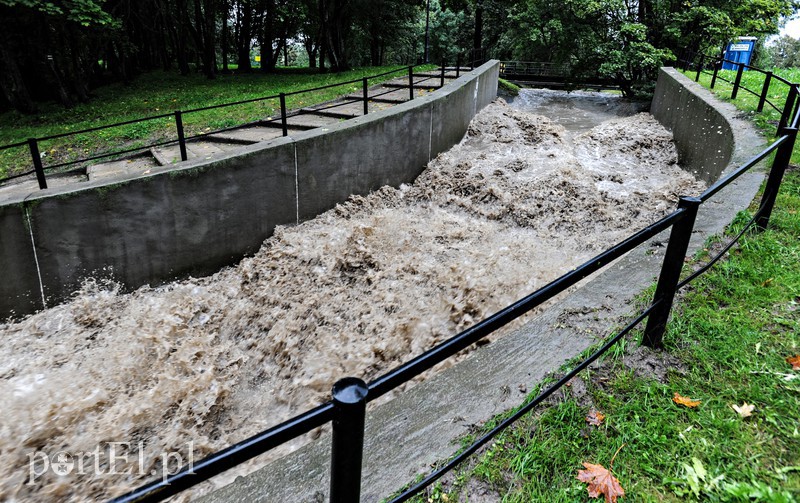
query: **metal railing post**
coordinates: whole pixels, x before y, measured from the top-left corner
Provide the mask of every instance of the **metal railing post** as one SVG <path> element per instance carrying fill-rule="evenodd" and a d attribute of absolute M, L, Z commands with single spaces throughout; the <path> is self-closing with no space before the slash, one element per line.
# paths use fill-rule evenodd
<path fill-rule="evenodd" d="M 281 112 L 282 136 L 288 136 L 287 111 L 286 106 L 286 98 L 284 93 L 280 93 L 279 96 L 280 106 Z"/>
<path fill-rule="evenodd" d="M 784 107 L 784 109 L 780 118 L 779 123 L 776 134 L 780 136 L 784 134 L 783 131 L 789 123 L 790 118 L 793 107 L 798 94 L 797 88 L 795 85 L 791 85 L 789 90 Z"/>
<path fill-rule="evenodd" d="M 363 114 L 366 115 L 368 114 L 368 80 L 365 76 L 362 81 L 363 101 Z"/>
<path fill-rule="evenodd" d="M 458 53 L 456 59 L 456 77 L 457 79 L 460 75 L 461 55 L 462 54 Z"/>
<path fill-rule="evenodd" d="M 722 60 L 715 60 L 714 63 L 714 69 L 712 77 L 710 84 L 710 88 L 713 89 L 715 86 L 718 74 L 718 72 L 722 64 Z"/>
<path fill-rule="evenodd" d="M 756 220 L 756 225 L 759 230 L 765 230 L 768 226 L 771 215 L 780 187 L 785 171 L 788 167 L 791 157 L 798 132 L 798 128 L 787 128 L 782 132 L 789 137 L 787 141 L 780 145 L 776 153 L 768 178 L 760 204 L 761 211 Z"/>
<path fill-rule="evenodd" d="M 182 119 L 182 112 L 178 110 L 174 112 L 174 113 L 179 145 L 181 160 L 186 161 L 188 157 L 186 145 L 184 129 Z"/>
<path fill-rule="evenodd" d="M 695 82 L 699 82 L 700 77 L 702 70 L 704 62 L 704 58 L 701 54 L 698 60 L 696 72 Z"/>
<path fill-rule="evenodd" d="M 441 63 L 440 85 L 440 87 L 444 87 L 445 83 L 445 60 L 443 59 Z"/>
<path fill-rule="evenodd" d="M 409 86 L 409 100 L 413 100 L 414 98 L 414 93 L 413 72 L 413 66 L 409 66 L 408 70 Z"/>
<path fill-rule="evenodd" d="M 332 392 L 334 408 L 334 418 L 332 424 L 331 481 L 330 490 L 330 503 L 359 503 L 360 497 L 366 402 L 369 386 L 362 380 L 351 376 L 340 380 L 334 384 Z"/>
<path fill-rule="evenodd" d="M 730 99 L 732 100 L 736 98 L 737 96 L 740 83 L 744 69 L 744 65 L 740 62 L 738 68 Z"/>
<path fill-rule="evenodd" d="M 757 108 L 757 112 L 762 112 L 768 95 L 768 91 L 770 86 L 773 73 L 770 71 L 766 73 L 765 78 L 758 104 Z"/>
<path fill-rule="evenodd" d="M 698 209 L 701 203 L 701 199 L 694 197 L 681 197 L 678 205 L 678 209 L 686 209 L 685 216 L 673 225 L 653 301 L 659 303 L 649 315 L 642 342 L 646 346 L 653 348 L 663 348 L 663 336 L 671 309 L 693 229 Z"/>
<path fill-rule="evenodd" d="M 27 140 L 39 186 L 40 190 L 47 189 L 46 181 L 42 162 L 37 140 L 34 138 L 30 138 Z"/>

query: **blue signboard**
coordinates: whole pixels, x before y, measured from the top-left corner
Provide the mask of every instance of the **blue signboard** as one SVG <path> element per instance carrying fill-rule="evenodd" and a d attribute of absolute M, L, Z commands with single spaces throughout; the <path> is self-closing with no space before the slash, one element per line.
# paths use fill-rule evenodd
<path fill-rule="evenodd" d="M 749 65 L 755 47 L 756 37 L 740 37 L 735 41 L 729 43 L 725 53 L 724 59 L 729 61 L 724 61 L 722 65 L 722 70 L 738 70 L 739 65 L 736 63 L 741 63 Z"/>

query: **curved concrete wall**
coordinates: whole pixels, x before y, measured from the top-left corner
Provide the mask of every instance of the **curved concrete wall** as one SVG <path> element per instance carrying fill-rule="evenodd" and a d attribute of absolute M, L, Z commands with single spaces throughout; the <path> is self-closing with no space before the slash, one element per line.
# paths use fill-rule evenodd
<path fill-rule="evenodd" d="M 659 74 L 655 92 L 651 107 L 651 113 L 655 118 L 672 132 L 678 151 L 680 165 L 707 183 L 712 183 L 717 180 L 725 169 L 731 164 L 742 165 L 748 155 L 752 155 L 754 148 L 760 147 L 762 142 L 753 132 L 752 126 L 736 117 L 741 114 L 733 105 L 724 103 L 715 98 L 710 92 L 692 81 L 673 68 L 661 68 Z"/>
<path fill-rule="evenodd" d="M 184 162 L 179 168 L 155 168 L 146 176 L 88 182 L 72 189 L 38 191 L 18 200 L 1 201 L 0 215 L 0 318 L 29 313 L 67 298 L 89 276 L 111 277 L 130 289 L 146 284 L 160 284 L 182 276 L 209 274 L 256 251 L 277 225 L 295 224 L 318 215 L 355 194 L 366 194 L 384 185 L 396 186 L 414 180 L 432 158 L 461 140 L 473 115 L 496 97 L 499 62 L 491 61 L 427 96 L 327 128 L 322 128 L 246 147 L 229 156 L 209 161 Z"/>

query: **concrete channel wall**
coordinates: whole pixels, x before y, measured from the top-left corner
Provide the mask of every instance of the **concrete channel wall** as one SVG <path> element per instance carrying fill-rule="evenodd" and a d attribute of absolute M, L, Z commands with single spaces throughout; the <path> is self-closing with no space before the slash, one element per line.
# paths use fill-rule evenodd
<path fill-rule="evenodd" d="M 728 164 L 734 151 L 734 131 L 726 118 L 712 103 L 708 101 L 694 89 L 685 85 L 686 78 L 673 68 L 661 68 L 651 107 L 651 113 L 658 121 L 672 132 L 679 155 L 679 163 L 682 167 L 707 183 L 712 183 L 718 179 L 723 170 Z"/>
<path fill-rule="evenodd" d="M 312 218 L 355 194 L 364 195 L 384 185 L 396 186 L 414 180 L 432 158 L 461 140 L 473 115 L 496 97 L 499 62 L 491 61 L 424 97 L 338 124 L 244 147 L 220 159 L 184 162 L 178 167 L 155 168 L 147 175 L 84 183 L 65 189 L 49 189 L 0 203 L 0 319 L 30 313 L 67 299 L 88 276 L 113 278 L 129 290 L 147 284 L 156 285 L 189 275 L 208 275 L 257 251 L 278 225 L 294 224 Z"/>

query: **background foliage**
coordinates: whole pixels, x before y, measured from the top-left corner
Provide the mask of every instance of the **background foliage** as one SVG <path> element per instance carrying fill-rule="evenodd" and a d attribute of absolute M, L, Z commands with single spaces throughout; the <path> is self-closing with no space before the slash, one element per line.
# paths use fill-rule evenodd
<path fill-rule="evenodd" d="M 647 87 L 659 66 L 685 49 L 715 52 L 736 34 L 763 37 L 778 31 L 779 19 L 796 11 L 797 0 L 268 0 L 0 0 L 0 108 L 32 113 L 38 108 L 37 103 L 54 101 L 66 107 L 89 100 L 93 89 L 113 81 L 127 82 L 141 73 L 157 70 L 174 71 L 184 75 L 197 71 L 212 79 L 220 72 L 273 71 L 277 65 L 302 65 L 321 71 L 341 71 L 355 66 L 451 61 L 471 48 L 488 48 L 494 58 L 552 62 L 568 65 L 576 75 L 589 74 L 615 79 L 629 95 Z"/>

